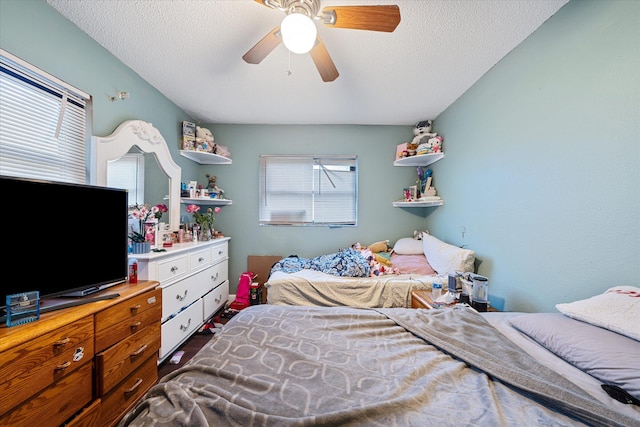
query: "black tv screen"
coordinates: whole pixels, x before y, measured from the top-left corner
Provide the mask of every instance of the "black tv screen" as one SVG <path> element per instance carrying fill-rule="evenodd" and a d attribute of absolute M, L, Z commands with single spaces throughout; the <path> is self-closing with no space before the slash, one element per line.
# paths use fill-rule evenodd
<path fill-rule="evenodd" d="M 83 296 L 126 281 L 128 272 L 127 203 L 127 191 L 120 189 L 0 176 L 0 194 L 3 200 L 0 209 L 0 217 L 5 245 L 3 263 L 5 270 L 13 273 L 3 280 L 0 295 L 0 308 L 6 305 L 6 295 L 35 291 L 39 291 L 41 299 L 66 295 Z"/>

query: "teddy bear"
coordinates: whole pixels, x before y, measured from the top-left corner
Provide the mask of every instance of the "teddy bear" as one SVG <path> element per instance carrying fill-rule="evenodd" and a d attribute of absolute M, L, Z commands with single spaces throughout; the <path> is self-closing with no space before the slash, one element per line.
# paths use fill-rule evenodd
<path fill-rule="evenodd" d="M 216 150 L 216 146 L 214 142 L 214 137 L 212 133 L 209 129 L 202 127 L 196 125 L 196 150 L 215 154 Z"/>

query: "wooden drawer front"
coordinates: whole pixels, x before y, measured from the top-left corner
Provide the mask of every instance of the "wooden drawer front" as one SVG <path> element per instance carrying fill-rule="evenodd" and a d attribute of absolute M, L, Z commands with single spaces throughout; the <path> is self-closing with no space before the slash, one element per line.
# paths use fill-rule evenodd
<path fill-rule="evenodd" d="M 18 404 L 51 384 L 55 381 L 69 375 L 83 365 L 91 361 L 94 355 L 93 327 L 94 323 L 93 316 L 89 316 L 41 336 L 0 354 L 0 393 L 3 403 L 0 407 L 0 415 L 12 407 Z"/>
<path fill-rule="evenodd" d="M 73 419 L 66 423 L 64 427 L 100 427 L 101 405 L 101 399 L 96 399 L 89 406 L 85 408 L 76 416 Z"/>
<path fill-rule="evenodd" d="M 157 367 L 157 362 L 155 357 L 151 357 L 144 361 L 140 368 L 132 373 L 115 388 L 102 399 L 101 417 L 102 415 L 101 425 L 106 426 L 113 426 L 121 419 L 123 415 L 131 409 L 134 405 L 158 380 Z"/>
<path fill-rule="evenodd" d="M 211 264 L 211 260 L 212 254 L 209 249 L 205 249 L 194 253 L 190 255 L 190 271 L 195 271 L 206 267 Z"/>
<path fill-rule="evenodd" d="M 165 320 L 185 307 L 188 306 L 201 297 L 210 290 L 216 287 L 222 281 L 226 279 L 220 279 L 227 276 L 227 271 L 226 264 L 224 267 L 217 265 L 192 275 L 163 289 L 162 297 L 163 301 L 162 308 L 162 319 Z"/>
<path fill-rule="evenodd" d="M 149 357 L 157 358 L 160 345 L 160 324 L 158 323 L 145 328 L 128 338 L 102 352 L 97 354 L 96 359 L 96 392 L 98 396 L 102 396 L 143 363 Z"/>
<path fill-rule="evenodd" d="M 92 363 L 84 363 L 83 365 L 41 392 L 0 418 L 0 426 L 56 426 L 61 424 L 92 401 Z M 5 397 L 10 397 L 3 391 L 2 396 L 4 405 Z M 17 387 L 10 392 L 18 391 Z"/>
<path fill-rule="evenodd" d="M 211 249 L 211 257 L 212 263 L 213 263 L 219 260 L 226 259 L 228 258 L 228 244 L 229 243 L 225 242 L 222 244 L 213 246 Z"/>
<path fill-rule="evenodd" d="M 187 274 L 188 270 L 188 258 L 187 254 L 182 256 L 176 257 L 161 261 L 158 262 L 158 281 L 162 284 L 173 280 Z"/>
<path fill-rule="evenodd" d="M 162 324 L 162 335 L 160 353 L 160 358 L 162 358 L 176 346 L 190 336 L 203 322 L 202 309 L 202 300 L 200 299 L 171 319 Z"/>
<path fill-rule="evenodd" d="M 225 281 L 215 289 L 211 291 L 203 297 L 203 320 L 206 320 L 216 312 L 221 306 L 225 304 L 228 299 L 229 295 L 229 285 L 228 281 Z"/>
<path fill-rule="evenodd" d="M 122 302 L 122 303 L 100 312 L 95 315 L 96 322 L 95 327 L 96 352 L 99 352 L 113 345 L 134 334 L 147 326 L 160 322 L 162 309 L 161 301 L 162 295 L 161 289 L 155 289 L 138 296 Z"/>

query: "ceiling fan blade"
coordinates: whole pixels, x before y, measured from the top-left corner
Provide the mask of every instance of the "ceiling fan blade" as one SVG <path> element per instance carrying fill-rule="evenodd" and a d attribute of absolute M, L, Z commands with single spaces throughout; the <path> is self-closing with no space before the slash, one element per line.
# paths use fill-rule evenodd
<path fill-rule="evenodd" d="M 258 64 L 281 43 L 280 27 L 276 27 L 241 57 L 248 63 L 253 64 Z"/>
<path fill-rule="evenodd" d="M 376 6 L 328 6 L 323 9 L 323 23 L 328 26 L 340 28 L 387 32 L 393 32 L 401 21 L 400 13 L 398 5 L 380 5 Z"/>
<path fill-rule="evenodd" d="M 335 80 L 339 75 L 339 74 L 325 46 L 320 37 L 317 37 L 316 43 L 310 52 L 313 61 L 324 82 L 330 82 Z"/>

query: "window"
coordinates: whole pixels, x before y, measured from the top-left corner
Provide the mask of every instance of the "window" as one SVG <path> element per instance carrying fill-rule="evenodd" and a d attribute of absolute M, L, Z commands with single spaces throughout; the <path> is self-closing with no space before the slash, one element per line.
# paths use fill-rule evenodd
<path fill-rule="evenodd" d="M 299 225 L 322 226 L 357 226 L 357 156 L 331 156 L 323 155 L 317 156 L 295 155 L 260 155 L 259 225 Z"/>
<path fill-rule="evenodd" d="M 143 153 L 129 153 L 117 160 L 110 162 L 108 167 L 107 186 L 117 188 L 128 189 L 128 206 L 139 205 L 144 204 L 144 198 L 145 158 Z"/>
<path fill-rule="evenodd" d="M 90 96 L 29 64 L 1 49 L 0 50 L 0 174 L 83 184 L 87 182 L 86 154 L 87 136 L 91 134 L 88 124 L 87 112 L 90 108 Z"/>

